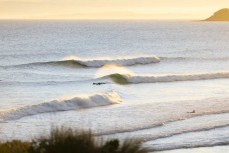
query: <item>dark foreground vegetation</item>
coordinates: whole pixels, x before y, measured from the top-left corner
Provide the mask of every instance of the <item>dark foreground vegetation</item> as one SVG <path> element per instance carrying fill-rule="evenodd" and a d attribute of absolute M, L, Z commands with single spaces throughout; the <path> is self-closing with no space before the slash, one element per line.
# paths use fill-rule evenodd
<path fill-rule="evenodd" d="M 62 128 L 60 129 L 53 129 L 48 137 L 41 137 L 37 139 L 35 139 L 30 142 L 23 142 L 18 140 L 14 140 L 9 142 L 4 142 L 0 143 L 0 153 L 148 153 L 149 151 L 145 148 L 143 148 L 140 142 L 133 140 L 126 140 L 122 143 L 117 139 L 108 140 L 104 142 L 95 139 L 91 132 L 83 132 L 75 131 L 71 129 L 66 129 Z"/>

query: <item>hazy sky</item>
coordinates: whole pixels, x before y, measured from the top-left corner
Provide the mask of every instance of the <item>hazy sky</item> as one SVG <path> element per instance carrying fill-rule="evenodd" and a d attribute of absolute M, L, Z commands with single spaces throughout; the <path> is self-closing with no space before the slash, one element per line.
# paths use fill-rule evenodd
<path fill-rule="evenodd" d="M 202 19 L 207 17 L 217 10 L 223 8 L 229 8 L 229 0 L 0 0 L 0 18 L 3 19 Z"/>

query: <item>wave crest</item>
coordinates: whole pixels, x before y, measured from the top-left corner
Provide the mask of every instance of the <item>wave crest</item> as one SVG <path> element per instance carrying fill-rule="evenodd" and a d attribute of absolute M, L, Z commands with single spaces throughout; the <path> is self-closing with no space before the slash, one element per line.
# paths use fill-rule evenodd
<path fill-rule="evenodd" d="M 41 103 L 41 104 L 24 107 L 6 112 L 3 113 L 2 118 L 4 120 L 13 120 L 22 118 L 22 117 L 34 115 L 43 113 L 54 112 L 62 111 L 75 110 L 89 108 L 103 106 L 114 104 L 117 104 L 121 102 L 121 100 L 119 96 L 116 92 L 107 92 L 109 93 L 97 94 L 93 95 L 84 97 L 75 97 L 71 99 L 57 100 Z"/>
<path fill-rule="evenodd" d="M 13 65 L 16 66 L 26 66 L 33 65 L 37 66 L 42 65 L 53 65 L 64 66 L 77 67 L 75 66 L 82 67 L 101 67 L 107 65 L 114 65 L 127 66 L 131 66 L 141 64 L 147 64 L 156 63 L 160 62 L 160 58 L 159 58 L 156 56 L 148 56 L 144 57 L 127 58 L 113 59 L 94 59 L 90 60 L 76 59 L 57 61 L 41 62 L 25 64 L 17 65 Z"/>
<path fill-rule="evenodd" d="M 115 82 L 121 84 L 131 84 L 148 83 L 167 82 L 186 81 L 206 80 L 216 79 L 220 79 L 229 78 L 229 72 L 217 72 L 219 73 L 214 73 L 196 74 L 188 74 L 174 75 L 152 76 L 135 76 L 124 74 L 117 74 L 119 73 L 109 75 L 102 78 L 110 78 Z"/>
<path fill-rule="evenodd" d="M 151 56 L 147 57 L 141 57 L 121 59 L 102 60 L 81 60 L 83 61 L 78 60 L 76 61 L 82 65 L 89 67 L 99 67 L 110 64 L 125 66 L 130 66 L 140 64 L 145 64 L 156 63 L 160 62 L 160 59 L 156 56 Z"/>

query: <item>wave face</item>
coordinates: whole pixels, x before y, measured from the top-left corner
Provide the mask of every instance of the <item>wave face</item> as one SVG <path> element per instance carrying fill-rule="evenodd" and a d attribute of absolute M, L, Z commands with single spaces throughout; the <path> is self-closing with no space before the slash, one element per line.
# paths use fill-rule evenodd
<path fill-rule="evenodd" d="M 136 76 L 120 74 L 112 74 L 108 76 L 105 76 L 105 78 L 107 77 L 112 79 L 115 82 L 121 84 L 131 84 L 148 83 L 167 82 L 186 81 L 206 80 L 214 79 L 218 79 L 229 78 L 229 72 L 221 72 L 217 73 L 212 73 L 198 74 L 194 74 L 176 75 L 172 75 L 154 76 Z"/>
<path fill-rule="evenodd" d="M 65 66 L 69 66 L 73 67 L 74 66 L 91 67 L 101 67 L 107 65 L 111 65 L 130 66 L 141 64 L 147 64 L 156 63 L 160 62 L 160 58 L 159 58 L 156 56 L 147 56 L 145 57 L 125 58 L 121 59 L 101 59 L 83 60 L 78 59 L 74 60 L 67 60 L 59 61 L 41 62 L 33 63 L 18 65 L 14 65 L 16 66 L 20 66 L 37 65 L 54 65 Z"/>
<path fill-rule="evenodd" d="M 22 118 L 22 117 L 34 115 L 42 113 L 55 112 L 62 111 L 75 110 L 89 108 L 103 106 L 114 104 L 117 104 L 121 102 L 121 100 L 119 96 L 116 92 L 109 92 L 109 93 L 90 95 L 92 96 L 82 97 L 75 97 L 71 99 L 58 100 L 54 100 L 49 102 L 45 102 L 37 105 L 35 105 L 24 107 L 6 112 L 4 112 L 2 116 L 3 120 L 13 120 Z"/>

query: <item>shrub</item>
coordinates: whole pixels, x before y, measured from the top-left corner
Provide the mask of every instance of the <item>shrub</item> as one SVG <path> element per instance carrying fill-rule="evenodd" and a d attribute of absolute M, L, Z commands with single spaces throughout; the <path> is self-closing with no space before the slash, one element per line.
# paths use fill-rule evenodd
<path fill-rule="evenodd" d="M 10 142 L 0 143 L 0 153 L 30 153 L 28 152 L 30 145 L 31 144 L 27 142 L 17 141 L 19 140 L 14 140 Z"/>
<path fill-rule="evenodd" d="M 53 131 L 52 129 L 50 136 L 46 138 L 42 137 L 38 139 L 33 141 L 30 148 L 29 153 L 97 153 L 98 148 L 97 147 L 95 143 L 94 139 L 91 133 L 89 132 L 82 132 L 74 131 L 70 129 L 54 129 Z"/>
<path fill-rule="evenodd" d="M 117 139 L 112 139 L 105 142 L 98 143 L 98 141 L 96 141 L 94 136 L 90 132 L 78 131 L 74 131 L 71 129 L 66 129 L 62 128 L 60 129 L 56 128 L 56 129 L 51 130 L 50 136 L 42 137 L 36 139 L 31 142 L 23 142 L 15 140 L 10 142 L 2 143 L 0 143 L 0 153 L 148 153 L 149 151 L 145 148 L 143 148 L 140 142 L 133 140 L 125 140 L 121 145 L 119 140 Z"/>

